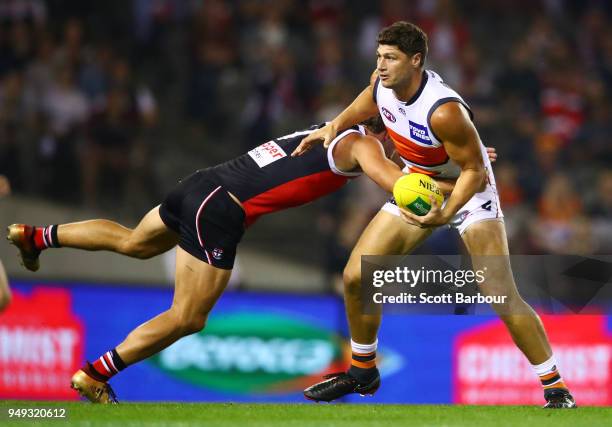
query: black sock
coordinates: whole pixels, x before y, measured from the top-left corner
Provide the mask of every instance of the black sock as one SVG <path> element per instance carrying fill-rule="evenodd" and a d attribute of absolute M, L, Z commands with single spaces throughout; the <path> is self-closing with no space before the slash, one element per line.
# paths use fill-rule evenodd
<path fill-rule="evenodd" d="M 368 383 L 378 376 L 378 370 L 376 367 L 376 352 L 373 352 L 365 354 L 358 354 L 353 352 L 352 355 L 351 367 L 349 369 L 348 374 L 355 378 L 361 383 Z"/>

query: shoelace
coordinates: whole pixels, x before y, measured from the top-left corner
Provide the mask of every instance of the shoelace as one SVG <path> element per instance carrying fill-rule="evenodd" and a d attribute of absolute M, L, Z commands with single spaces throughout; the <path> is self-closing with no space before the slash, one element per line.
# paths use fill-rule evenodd
<path fill-rule="evenodd" d="M 334 373 L 327 374 L 322 378 L 327 379 L 329 379 L 341 376 L 342 375 L 346 373 L 344 372 L 336 372 Z"/>
<path fill-rule="evenodd" d="M 111 386 L 107 384 L 106 383 L 107 392 L 112 403 L 117 404 L 119 403 L 115 393 Z"/>
<path fill-rule="evenodd" d="M 111 402 L 115 404 L 119 403 L 115 393 L 111 386 L 109 384 L 105 384 L 105 386 L 100 388 L 96 388 L 96 398 L 99 399 L 104 391 L 106 391 L 108 395 Z"/>
<path fill-rule="evenodd" d="M 317 388 L 319 392 L 326 392 L 330 389 L 334 388 L 337 383 L 343 383 L 350 384 L 351 380 L 354 380 L 349 375 L 344 372 L 334 373 L 328 374 L 323 377 L 326 379 L 330 379 L 331 381 L 320 383 Z"/>

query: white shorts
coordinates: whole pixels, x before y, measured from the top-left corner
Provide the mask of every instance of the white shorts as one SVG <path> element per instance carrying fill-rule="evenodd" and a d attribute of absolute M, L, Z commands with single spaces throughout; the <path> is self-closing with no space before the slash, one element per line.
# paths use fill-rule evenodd
<path fill-rule="evenodd" d="M 487 184 L 485 190 L 474 195 L 456 214 L 448 224 L 449 227 L 457 229 L 460 235 L 463 234 L 468 227 L 473 224 L 485 220 L 489 220 L 503 217 L 498 195 L 495 185 Z M 385 211 L 394 215 L 400 216 L 400 212 L 393 197 L 382 206 L 381 210 Z"/>

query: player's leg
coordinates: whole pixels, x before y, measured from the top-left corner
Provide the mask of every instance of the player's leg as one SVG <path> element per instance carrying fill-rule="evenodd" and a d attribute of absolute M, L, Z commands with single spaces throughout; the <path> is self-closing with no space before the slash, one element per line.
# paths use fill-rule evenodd
<path fill-rule="evenodd" d="M 485 295 L 498 295 L 507 297 L 505 304 L 494 304 L 493 307 L 507 327 L 513 340 L 517 346 L 525 355 L 539 376 L 545 391 L 546 400 L 554 407 L 571 407 L 575 405 L 559 373 L 544 327 L 537 313 L 523 300 L 518 291 L 513 276 L 509 259 L 509 253 L 504 223 L 500 220 L 491 219 L 474 223 L 469 226 L 461 236 L 472 258 L 473 268 L 484 272 L 485 280 L 480 287 L 480 291 Z M 554 406 L 559 402 L 561 406 Z"/>
<path fill-rule="evenodd" d="M 423 229 L 407 223 L 397 216 L 381 209 L 372 220 L 363 232 L 351 254 L 343 273 L 344 289 L 344 298 L 351 336 L 354 341 L 360 343 L 374 343 L 381 321 L 381 314 L 363 314 L 363 310 L 361 298 L 361 255 L 386 255 L 405 254 L 409 253 L 428 237 L 431 233 L 432 229 Z"/>
<path fill-rule="evenodd" d="M 0 262 L 0 312 L 2 312 L 9 304 L 11 300 L 11 293 L 9 284 L 7 276 L 3 266 L 2 262 Z"/>
<path fill-rule="evenodd" d="M 511 269 L 504 225 L 501 220 L 491 220 L 474 223 L 463 233 L 462 238 L 468 251 L 472 257 L 473 268 L 484 272 L 485 280 L 482 284 L 480 290 L 484 295 L 496 295 L 507 296 L 505 304 L 494 304 L 493 307 L 497 312 L 506 325 L 514 341 L 532 364 L 539 364 L 550 358 L 552 352 L 539 317 L 518 293 Z"/>
<path fill-rule="evenodd" d="M 174 296 L 171 308 L 132 331 L 122 343 L 117 346 L 117 350 L 126 364 L 130 365 L 151 356 L 165 348 L 181 337 L 197 332 L 203 329 L 209 313 L 224 290 L 230 278 L 232 270 L 220 269 L 203 262 L 191 255 L 181 248 L 177 248 L 176 266 L 176 280 Z"/>
<path fill-rule="evenodd" d="M 127 367 L 159 352 L 184 336 L 198 332 L 204 328 L 208 315 L 225 288 L 230 277 L 231 270 L 214 267 L 198 259 L 179 247 L 177 249 L 175 291 L 171 308 L 137 327 L 115 348 L 105 353 L 92 364 L 88 364 L 73 376 L 72 385 L 78 392 L 93 402 L 112 403 L 112 391 L 106 382 L 114 375 Z"/>
<path fill-rule="evenodd" d="M 128 256 L 143 259 L 153 257 L 170 249 L 178 243 L 178 234 L 167 227 L 162 220 L 159 213 L 159 205 L 147 213 L 135 228 L 131 229 L 110 220 L 99 219 L 59 225 L 57 233 L 59 246 L 93 251 L 104 250 L 116 252 Z"/>
<path fill-rule="evenodd" d="M 130 229 L 110 220 L 98 219 L 59 225 L 52 225 L 44 227 L 36 227 L 23 224 L 14 224 L 9 227 L 8 239 L 19 248 L 22 261 L 25 267 L 33 271 L 39 269 L 39 258 L 40 252 L 46 249 L 56 247 L 67 247 L 92 251 L 103 250 L 111 251 L 137 258 L 145 259 L 163 253 L 176 245 L 178 241 L 178 234 L 168 228 L 160 218 L 159 205 L 146 214 L 135 229 Z"/>
<path fill-rule="evenodd" d="M 108 379 L 126 367 L 158 352 L 182 337 L 202 329 L 209 313 L 228 282 L 234 262 L 238 244 L 244 232 L 245 212 L 217 182 L 205 172 L 197 172 L 181 181 L 169 195 L 161 206 L 157 216 L 172 229 L 180 230 L 174 298 L 171 308 L 132 331 L 120 345 L 105 353 L 91 364 L 87 364 L 73 376 L 73 387 L 93 402 L 112 401 L 112 391 L 107 383 Z"/>
<path fill-rule="evenodd" d="M 432 229 L 423 229 L 410 224 L 404 221 L 399 217 L 382 209 L 369 224 L 361 236 L 351 254 L 343 274 L 345 307 L 352 341 L 353 358 L 349 373 L 360 380 L 365 381 L 377 374 L 375 367 L 375 358 L 377 335 L 381 322 L 381 313 L 373 314 L 364 314 L 361 285 L 361 255 L 389 255 L 410 253 L 432 233 Z M 364 359 L 364 354 L 368 354 L 369 362 Z"/>
<path fill-rule="evenodd" d="M 361 292 L 361 255 L 382 255 L 405 254 L 410 252 L 431 234 L 432 229 L 422 229 L 407 223 L 398 216 L 392 206 L 387 205 L 388 210 L 381 210 L 365 229 L 352 252 L 344 272 L 344 295 L 346 311 L 351 335 L 352 361 L 348 372 L 314 385 L 303 391 L 306 397 L 313 400 L 331 401 L 350 393 L 371 394 L 376 391 L 380 383 L 379 375 L 376 366 L 377 333 L 381 322 L 381 314 L 364 314 Z"/>

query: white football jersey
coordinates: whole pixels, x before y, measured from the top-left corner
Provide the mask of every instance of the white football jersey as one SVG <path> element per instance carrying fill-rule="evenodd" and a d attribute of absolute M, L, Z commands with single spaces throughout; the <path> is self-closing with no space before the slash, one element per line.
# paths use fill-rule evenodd
<path fill-rule="evenodd" d="M 382 86 L 379 79 L 376 80 L 373 91 L 374 98 L 387 129 L 389 136 L 394 142 L 396 149 L 406 166 L 405 172 L 417 172 L 441 178 L 455 178 L 459 176 L 460 167 L 449 158 L 442 143 L 432 130 L 430 122 L 432 113 L 441 105 L 447 102 L 455 101 L 464 105 L 472 118 L 472 112 L 460 95 L 444 83 L 441 77 L 436 73 L 430 70 L 424 70 L 421 85 L 416 93 L 409 101 L 404 102 L 397 99 L 393 90 Z M 481 142 L 481 150 L 487 171 L 491 170 L 490 164 L 485 148 Z"/>

